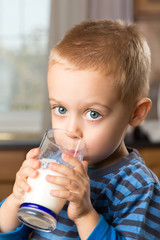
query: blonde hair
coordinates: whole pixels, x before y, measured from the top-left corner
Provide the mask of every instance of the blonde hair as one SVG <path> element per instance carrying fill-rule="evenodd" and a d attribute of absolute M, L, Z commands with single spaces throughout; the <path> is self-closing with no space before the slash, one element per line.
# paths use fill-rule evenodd
<path fill-rule="evenodd" d="M 49 67 L 57 63 L 65 64 L 66 68 L 82 70 L 90 69 L 101 72 L 106 75 L 111 74 L 113 75 L 116 89 L 118 89 L 120 95 L 120 99 L 125 102 L 128 101 L 134 102 L 148 94 L 149 86 L 150 60 L 150 49 L 145 39 L 138 29 L 136 25 L 125 23 L 119 20 L 115 21 L 105 20 L 88 20 L 90 21 L 85 21 L 73 27 L 55 47 L 51 51 L 49 62 Z"/>

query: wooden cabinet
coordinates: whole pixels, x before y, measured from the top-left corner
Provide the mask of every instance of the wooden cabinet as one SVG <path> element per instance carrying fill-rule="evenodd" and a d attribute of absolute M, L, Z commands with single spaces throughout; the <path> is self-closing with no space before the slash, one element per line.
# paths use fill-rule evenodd
<path fill-rule="evenodd" d="M 13 184 L 14 184 L 15 178 L 16 173 L 22 164 L 26 157 L 26 155 L 29 149 L 25 148 L 21 149 L 15 148 L 16 149 L 9 148 L 5 149 L 0 149 L 0 200 L 4 199 L 6 197 L 12 192 Z"/>
<path fill-rule="evenodd" d="M 158 176 L 158 177 L 160 181 L 160 147 L 147 147 L 149 148 L 145 147 L 146 148 L 142 147 L 144 148 L 138 148 L 137 150 L 140 152 L 141 156 L 144 160 L 147 166 Z"/>
<path fill-rule="evenodd" d="M 25 148 L 14 148 L 0 149 L 0 200 L 1 200 L 8 196 L 12 191 L 13 186 L 15 179 L 16 173 L 22 164 L 26 157 L 27 152 L 33 147 L 27 147 Z M 138 148 L 139 153 L 140 151 L 141 156 L 145 161 L 147 166 L 153 170 L 153 172 L 155 172 L 159 178 L 160 180 L 160 148 L 158 147 L 151 147 L 147 148 Z"/>

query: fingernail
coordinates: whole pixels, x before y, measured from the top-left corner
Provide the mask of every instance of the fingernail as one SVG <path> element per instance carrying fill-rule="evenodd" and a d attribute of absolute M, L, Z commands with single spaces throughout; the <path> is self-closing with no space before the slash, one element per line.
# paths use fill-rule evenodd
<path fill-rule="evenodd" d="M 53 197 L 55 195 L 55 191 L 53 190 L 51 190 L 50 193 Z"/>
<path fill-rule="evenodd" d="M 35 166 L 33 167 L 39 167 L 40 163 L 40 161 L 36 160 L 38 161 L 35 161 L 33 165 Z"/>
<path fill-rule="evenodd" d="M 26 185 L 25 190 L 27 193 L 30 189 L 30 187 L 28 186 L 27 187 Z"/>
<path fill-rule="evenodd" d="M 62 153 L 62 158 L 65 160 L 69 159 L 68 158 L 68 154 L 64 153 Z"/>
<path fill-rule="evenodd" d="M 47 174 L 45 178 L 47 178 L 45 179 L 49 181 L 50 180 L 50 176 L 48 175 Z"/>
<path fill-rule="evenodd" d="M 50 168 L 54 168 L 54 163 L 50 163 L 49 166 Z"/>
<path fill-rule="evenodd" d="M 32 174 L 32 176 L 33 178 L 37 176 L 38 172 L 36 171 L 35 170 Z"/>
<path fill-rule="evenodd" d="M 40 150 L 39 148 L 35 148 L 34 150 L 33 148 L 33 153 L 36 155 L 38 155 Z"/>
<path fill-rule="evenodd" d="M 36 160 L 33 164 L 33 167 L 37 167 L 37 162 Z"/>

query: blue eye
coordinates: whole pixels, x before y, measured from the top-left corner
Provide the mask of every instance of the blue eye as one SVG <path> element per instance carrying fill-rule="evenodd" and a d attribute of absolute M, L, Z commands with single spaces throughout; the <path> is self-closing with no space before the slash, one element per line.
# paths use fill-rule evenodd
<path fill-rule="evenodd" d="M 88 119 L 93 120 L 94 120 L 100 117 L 101 116 L 98 112 L 91 110 L 92 111 L 88 111 L 86 115 Z"/>
<path fill-rule="evenodd" d="M 66 114 L 67 111 L 66 108 L 62 107 L 63 106 L 59 106 L 55 107 L 55 113 L 59 115 L 63 115 Z"/>

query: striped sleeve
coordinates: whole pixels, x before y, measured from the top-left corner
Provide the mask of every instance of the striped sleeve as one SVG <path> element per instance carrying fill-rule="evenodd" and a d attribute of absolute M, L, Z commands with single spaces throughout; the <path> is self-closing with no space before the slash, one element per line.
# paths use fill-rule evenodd
<path fill-rule="evenodd" d="M 152 239 L 159 240 L 160 238 L 160 190 L 158 185 L 152 183 L 133 192 L 120 203 L 115 209 L 115 215 L 114 222 L 112 223 L 116 230 L 126 237 L 126 239 L 133 239 L 148 240 Z"/>
<path fill-rule="evenodd" d="M 149 239 L 159 240 L 160 238 L 160 195 L 159 186 L 152 184 L 148 185 L 150 186 L 143 187 L 133 192 L 127 197 L 125 197 L 123 201 L 119 204 L 117 206 L 114 210 L 114 221 L 110 224 L 106 221 L 102 215 L 96 227 L 88 238 L 87 240 L 135 240 L 133 239 L 140 240 L 151 240 Z"/>

